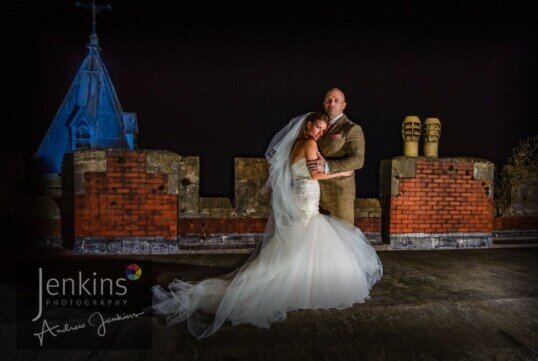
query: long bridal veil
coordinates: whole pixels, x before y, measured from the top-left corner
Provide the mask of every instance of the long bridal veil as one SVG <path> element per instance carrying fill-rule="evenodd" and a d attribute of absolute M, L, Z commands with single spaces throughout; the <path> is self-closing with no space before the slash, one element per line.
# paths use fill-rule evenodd
<path fill-rule="evenodd" d="M 293 119 L 273 137 L 265 155 L 269 165 L 269 175 L 267 183 L 271 188 L 271 211 L 263 239 L 256 247 L 250 256 L 242 266 L 228 274 L 198 282 L 174 280 L 167 291 L 158 285 L 152 287 L 153 297 L 152 311 L 157 314 L 166 315 L 169 326 L 186 320 L 190 332 L 198 338 L 206 337 L 216 332 L 234 311 L 233 324 L 245 322 L 268 328 L 271 321 L 286 318 L 277 299 L 261 299 L 256 289 L 265 287 L 269 289 L 277 274 L 275 268 L 286 263 L 283 259 L 290 255 L 285 242 L 298 238 L 304 230 L 300 221 L 300 212 L 293 201 L 290 152 L 306 118 L 310 112 Z M 256 305 L 262 303 L 266 310 L 274 310 L 274 313 L 268 316 L 260 312 L 258 320 Z"/>

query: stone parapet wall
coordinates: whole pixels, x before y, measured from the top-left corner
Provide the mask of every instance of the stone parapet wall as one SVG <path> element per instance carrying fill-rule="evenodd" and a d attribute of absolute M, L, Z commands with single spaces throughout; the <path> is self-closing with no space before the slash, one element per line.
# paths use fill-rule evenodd
<path fill-rule="evenodd" d="M 267 162 L 262 158 L 236 158 L 235 163 L 235 196 L 233 200 L 220 197 L 200 197 L 200 159 L 193 156 L 182 156 L 166 151 L 127 151 L 94 149 L 78 151 L 67 156 L 62 167 L 62 177 L 54 184 L 53 191 L 64 198 L 54 197 L 47 192 L 43 195 L 25 195 L 23 190 L 24 178 L 21 155 L 8 154 L 3 161 L 6 186 L 0 194 L 1 205 L 7 214 L 22 204 L 26 204 L 26 214 L 20 217 L 30 221 L 28 229 L 32 236 L 45 239 L 51 244 L 60 242 L 60 234 L 64 246 L 72 247 L 79 253 L 175 253 L 181 249 L 245 249 L 253 247 L 263 236 L 270 210 L 270 189 L 265 185 L 268 174 Z M 469 158 L 445 158 L 437 159 L 396 157 L 382 161 L 380 172 L 380 199 L 355 199 L 355 223 L 373 244 L 382 243 L 382 230 L 393 248 L 485 247 L 491 244 L 492 233 L 496 239 L 533 238 L 538 234 L 538 218 L 521 216 L 492 218 L 492 196 L 493 164 L 484 160 Z"/>
<path fill-rule="evenodd" d="M 380 197 L 384 210 L 383 231 L 393 248 L 429 248 L 489 246 L 491 242 L 493 207 L 493 185 L 494 167 L 493 163 L 479 159 L 467 158 L 444 158 L 432 159 L 421 157 L 396 157 L 396 158 L 382 160 L 380 171 Z"/>
<path fill-rule="evenodd" d="M 180 163 L 179 200 L 179 219 L 195 219 L 262 218 L 266 220 L 269 214 L 270 190 L 265 184 L 268 176 L 268 169 L 267 162 L 262 158 L 235 158 L 234 185 L 234 195 L 233 204 L 229 198 L 215 197 L 199 197 L 199 188 L 200 170 L 198 157 L 187 157 Z M 185 223 L 180 221 L 181 225 Z"/>
<path fill-rule="evenodd" d="M 234 198 L 233 202 L 227 198 L 216 198 L 199 197 L 195 194 L 199 189 L 197 182 L 199 178 L 199 162 L 192 161 L 186 165 L 186 170 L 180 170 L 180 174 L 190 174 L 190 178 L 186 181 L 180 180 L 180 189 L 178 231 L 179 237 L 193 237 L 198 236 L 203 238 L 212 237 L 223 238 L 236 237 L 243 235 L 248 238 L 253 234 L 263 234 L 270 211 L 270 188 L 265 185 L 268 175 L 268 164 L 264 158 L 236 158 L 234 163 L 235 167 L 234 178 Z M 355 225 L 361 228 L 372 243 L 381 243 L 381 208 L 378 199 L 357 199 L 355 203 L 355 210 L 356 216 Z M 186 190 L 182 191 L 184 184 L 192 189 L 191 193 Z M 188 194 L 188 196 L 181 196 L 181 194 Z M 183 197 L 187 202 L 186 206 Z"/>
<path fill-rule="evenodd" d="M 177 247 L 216 249 L 251 247 L 263 237 L 270 210 L 270 189 L 265 185 L 269 170 L 264 158 L 236 158 L 235 163 L 235 195 L 233 202 L 227 198 L 199 197 L 200 166 L 199 157 L 183 157 L 167 151 L 79 150 L 78 151 L 67 157 L 63 167 L 63 183 L 65 202 L 73 211 L 69 214 L 62 215 L 62 223 L 71 218 L 74 251 L 81 253 L 144 253 L 174 253 Z M 357 199 L 356 204 L 357 224 L 372 243 L 381 243 L 381 208 L 377 199 Z M 175 241 L 174 245 L 162 247 L 162 241 Z"/>

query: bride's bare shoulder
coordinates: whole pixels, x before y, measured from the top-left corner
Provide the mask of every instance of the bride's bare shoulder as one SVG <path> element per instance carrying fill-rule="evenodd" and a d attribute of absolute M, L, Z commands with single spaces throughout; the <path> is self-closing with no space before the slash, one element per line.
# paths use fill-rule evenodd
<path fill-rule="evenodd" d="M 310 148 L 314 147 L 317 148 L 317 142 L 313 139 L 306 139 L 305 142 L 305 146 L 306 148 Z"/>
<path fill-rule="evenodd" d="M 305 148 L 307 139 L 301 138 L 300 138 L 296 140 L 293 149 L 294 147 L 294 150 L 304 149 Z"/>
<path fill-rule="evenodd" d="M 295 144 L 294 144 L 291 156 L 292 162 L 294 162 L 304 157 L 305 152 L 307 147 L 307 139 L 303 139 L 301 138 L 296 140 Z"/>

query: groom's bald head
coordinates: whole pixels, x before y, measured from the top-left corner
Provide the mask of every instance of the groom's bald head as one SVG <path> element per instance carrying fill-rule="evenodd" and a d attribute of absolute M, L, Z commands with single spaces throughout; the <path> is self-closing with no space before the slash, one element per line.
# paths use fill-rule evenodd
<path fill-rule="evenodd" d="M 336 88 L 331 88 L 325 93 L 324 100 L 329 94 L 340 95 L 343 100 L 345 103 L 345 95 L 340 89 Z"/>
<path fill-rule="evenodd" d="M 326 92 L 323 102 L 325 112 L 326 112 L 330 119 L 333 119 L 343 113 L 343 111 L 347 105 L 345 99 L 345 95 L 340 89 L 336 88 L 332 88 Z"/>

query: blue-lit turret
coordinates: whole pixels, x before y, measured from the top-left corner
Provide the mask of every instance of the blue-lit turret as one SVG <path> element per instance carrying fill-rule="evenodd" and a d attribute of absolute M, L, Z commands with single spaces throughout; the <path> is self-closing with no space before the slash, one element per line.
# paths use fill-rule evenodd
<path fill-rule="evenodd" d="M 88 47 L 89 51 L 74 79 L 65 98 L 33 159 L 38 165 L 41 172 L 48 174 L 60 173 L 62 161 L 65 153 L 69 153 L 81 148 L 107 148 L 130 149 L 136 148 L 137 123 L 136 113 L 127 113 L 123 111 L 111 80 L 101 58 L 98 38 L 95 32 L 95 21 L 96 5 L 92 1 L 93 29 Z"/>

